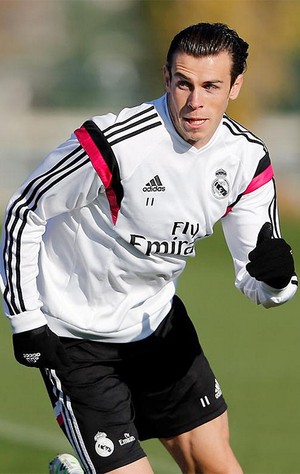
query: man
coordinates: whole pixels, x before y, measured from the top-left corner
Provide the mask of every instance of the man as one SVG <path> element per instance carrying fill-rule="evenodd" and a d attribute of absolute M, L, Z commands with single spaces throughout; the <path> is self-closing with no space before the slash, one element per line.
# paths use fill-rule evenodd
<path fill-rule="evenodd" d="M 41 369 L 58 421 L 78 455 L 85 473 L 151 474 L 153 470 L 138 441 L 158 437 L 184 473 L 202 473 L 239 474 L 242 470 L 230 447 L 226 404 L 220 387 L 203 353 L 194 328 L 181 301 L 175 294 L 177 280 L 184 268 L 186 257 L 194 255 L 195 242 L 212 234 L 214 224 L 221 219 L 227 244 L 233 257 L 237 288 L 256 303 L 268 308 L 287 302 L 296 293 L 297 281 L 290 246 L 280 237 L 273 172 L 267 148 L 262 141 L 225 114 L 228 102 L 237 98 L 242 85 L 248 51 L 248 44 L 224 24 L 199 23 L 178 33 L 171 43 L 164 72 L 166 94 L 160 98 L 120 112 L 118 116 L 109 114 L 88 120 L 67 141 L 48 156 L 11 199 L 4 222 L 2 284 L 6 314 L 11 320 L 15 356 L 20 363 Z"/>

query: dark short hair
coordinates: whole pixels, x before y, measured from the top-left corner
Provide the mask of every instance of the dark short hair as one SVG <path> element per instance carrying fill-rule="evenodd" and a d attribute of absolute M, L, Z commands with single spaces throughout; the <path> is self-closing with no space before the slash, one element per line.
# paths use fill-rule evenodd
<path fill-rule="evenodd" d="M 197 57 L 215 55 L 225 51 L 229 53 L 232 58 L 231 83 L 233 84 L 237 76 L 245 71 L 247 66 L 248 49 L 249 45 L 233 30 L 226 25 L 221 23 L 199 23 L 188 27 L 176 34 L 171 43 L 167 56 L 167 66 L 170 72 L 172 65 L 173 57 L 175 53 L 180 52 Z"/>

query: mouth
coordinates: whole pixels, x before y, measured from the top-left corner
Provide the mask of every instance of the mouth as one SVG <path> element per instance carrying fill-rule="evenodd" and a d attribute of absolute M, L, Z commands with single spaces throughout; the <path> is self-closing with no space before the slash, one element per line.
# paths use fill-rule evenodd
<path fill-rule="evenodd" d="M 198 128 L 202 126 L 208 119 L 206 118 L 196 118 L 184 117 L 183 119 L 185 123 L 186 123 L 192 128 Z"/>

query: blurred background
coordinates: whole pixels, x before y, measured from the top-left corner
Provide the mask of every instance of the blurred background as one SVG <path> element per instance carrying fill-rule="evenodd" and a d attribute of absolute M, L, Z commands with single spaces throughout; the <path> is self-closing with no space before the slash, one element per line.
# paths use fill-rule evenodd
<path fill-rule="evenodd" d="M 299 195 L 298 188 L 300 164 L 299 156 L 300 150 L 299 118 L 300 98 L 300 0 L 175 0 L 0 0 L 0 108 L 3 116 L 0 131 L 0 154 L 1 170 L 0 203 L 2 207 L 15 188 L 42 157 L 67 137 L 82 121 L 94 114 L 101 114 L 157 97 L 163 93 L 162 80 L 162 68 L 169 43 L 176 32 L 189 24 L 201 21 L 220 21 L 230 24 L 250 45 L 250 54 L 244 87 L 238 101 L 232 103 L 228 112 L 264 139 L 269 147 L 276 171 L 282 207 L 299 216 Z"/>
<path fill-rule="evenodd" d="M 250 54 L 243 88 L 238 100 L 231 103 L 227 113 L 263 139 L 268 145 L 276 174 L 283 233 L 294 249 L 295 259 L 299 262 L 300 209 L 300 0 L 0 0 L 0 216 L 12 193 L 45 155 L 62 142 L 87 118 L 158 97 L 163 93 L 162 68 L 170 41 L 179 29 L 200 21 L 223 22 L 235 29 L 250 45 Z M 299 444 L 300 438 L 300 416 L 298 402 L 300 395 L 299 303 L 297 297 L 287 305 L 270 312 L 254 306 L 234 290 L 231 261 L 217 225 L 215 238 L 198 247 L 198 257 L 190 263 L 179 288 L 195 322 L 209 358 L 219 377 L 232 413 L 232 444 L 247 474 L 300 474 Z M 37 372 L 17 365 L 12 358 L 10 332 L 6 319 L 0 318 L 0 363 L 1 371 L 0 412 L 0 474 L 47 474 L 47 461 L 59 451 L 71 451 L 53 421 L 50 407 Z M 169 457 L 155 441 L 144 443 L 157 474 L 175 474 L 179 472 Z M 218 286 L 217 294 L 211 294 L 211 288 Z"/>

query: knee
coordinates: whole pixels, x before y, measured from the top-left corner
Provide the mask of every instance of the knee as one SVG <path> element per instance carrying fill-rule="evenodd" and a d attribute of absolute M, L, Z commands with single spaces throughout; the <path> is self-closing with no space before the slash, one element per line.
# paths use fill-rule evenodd
<path fill-rule="evenodd" d="M 226 448 L 223 453 L 218 455 L 215 459 L 213 458 L 209 460 L 205 463 L 200 462 L 198 465 L 196 461 L 194 466 L 187 467 L 187 470 L 182 472 L 193 474 L 243 474 L 243 470 L 235 457 L 230 447 L 228 447 L 228 451 Z"/>

